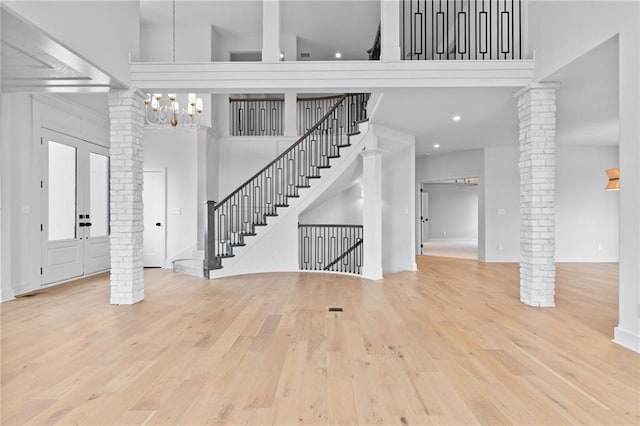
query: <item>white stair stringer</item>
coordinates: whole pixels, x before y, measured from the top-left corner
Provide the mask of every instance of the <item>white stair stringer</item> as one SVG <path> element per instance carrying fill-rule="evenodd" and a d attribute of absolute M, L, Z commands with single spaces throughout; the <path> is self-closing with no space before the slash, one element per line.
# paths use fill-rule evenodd
<path fill-rule="evenodd" d="M 337 179 L 348 170 L 349 166 L 359 159 L 360 152 L 364 149 L 366 137 L 369 130 L 369 122 L 363 122 L 359 124 L 359 133 L 349 137 L 350 147 L 341 148 L 340 157 L 332 160 L 330 168 L 320 170 L 321 179 L 315 179 L 311 184 L 311 188 L 301 188 L 299 192 L 300 198 L 288 198 L 289 207 L 277 209 L 278 216 L 267 217 L 267 226 L 256 227 L 256 236 L 246 237 L 246 246 L 233 248 L 234 257 L 222 259 L 223 268 L 209 271 L 211 279 L 237 275 L 256 273 L 285 272 L 299 271 L 298 258 L 298 217 L 308 206 L 332 186 Z"/>

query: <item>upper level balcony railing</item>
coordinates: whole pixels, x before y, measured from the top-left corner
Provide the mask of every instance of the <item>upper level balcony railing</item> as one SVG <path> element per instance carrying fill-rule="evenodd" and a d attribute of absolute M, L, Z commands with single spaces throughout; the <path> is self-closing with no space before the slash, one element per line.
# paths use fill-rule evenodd
<path fill-rule="evenodd" d="M 284 121 L 284 98 L 237 98 L 229 97 L 230 109 L 230 136 L 279 136 L 283 135 Z"/>
<path fill-rule="evenodd" d="M 403 60 L 522 60 L 522 0 L 401 0 L 401 52 Z"/>

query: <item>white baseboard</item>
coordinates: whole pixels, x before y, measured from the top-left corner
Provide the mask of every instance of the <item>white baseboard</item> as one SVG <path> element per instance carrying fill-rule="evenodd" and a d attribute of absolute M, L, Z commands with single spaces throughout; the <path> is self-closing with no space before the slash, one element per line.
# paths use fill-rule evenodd
<path fill-rule="evenodd" d="M 0 302 L 4 302 L 15 299 L 15 295 L 13 289 L 3 289 L 1 294 L 1 298 Z"/>
<path fill-rule="evenodd" d="M 518 256 L 506 256 L 502 257 L 489 257 L 482 260 L 479 259 L 480 261 L 488 263 L 519 263 L 520 261 L 520 257 Z"/>
<path fill-rule="evenodd" d="M 619 327 L 615 327 L 614 332 L 614 337 L 613 342 L 622 346 L 635 352 L 640 353 L 640 336 L 632 333 Z"/>

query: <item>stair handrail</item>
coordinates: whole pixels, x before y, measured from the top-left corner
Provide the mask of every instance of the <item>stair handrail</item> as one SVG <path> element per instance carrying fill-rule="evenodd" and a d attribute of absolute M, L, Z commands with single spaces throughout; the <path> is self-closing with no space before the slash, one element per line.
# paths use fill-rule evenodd
<path fill-rule="evenodd" d="M 320 120 L 306 132 L 293 144 L 245 182 L 237 187 L 236 189 L 221 201 L 216 204 L 215 209 L 216 210 L 227 201 L 240 192 L 244 187 L 248 185 L 278 161 L 283 158 L 300 144 L 316 130 L 330 116 L 348 96 L 355 95 L 352 93 L 347 93 L 340 96 L 339 101 L 335 103 Z"/>
<path fill-rule="evenodd" d="M 363 244 L 363 238 L 358 238 L 355 242 L 351 247 L 344 252 L 333 261 L 326 266 L 324 268 L 325 271 L 329 271 L 332 267 L 347 256 L 361 245 Z"/>

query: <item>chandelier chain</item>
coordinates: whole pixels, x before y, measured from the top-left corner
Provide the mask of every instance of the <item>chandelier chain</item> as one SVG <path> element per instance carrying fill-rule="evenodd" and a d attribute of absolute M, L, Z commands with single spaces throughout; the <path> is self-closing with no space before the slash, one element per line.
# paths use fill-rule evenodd
<path fill-rule="evenodd" d="M 176 47 L 176 0 L 173 0 L 173 11 L 172 15 L 173 19 L 172 26 L 173 33 L 172 34 L 173 37 L 172 42 L 172 55 L 173 61 L 175 64 L 176 57 L 175 53 Z"/>

